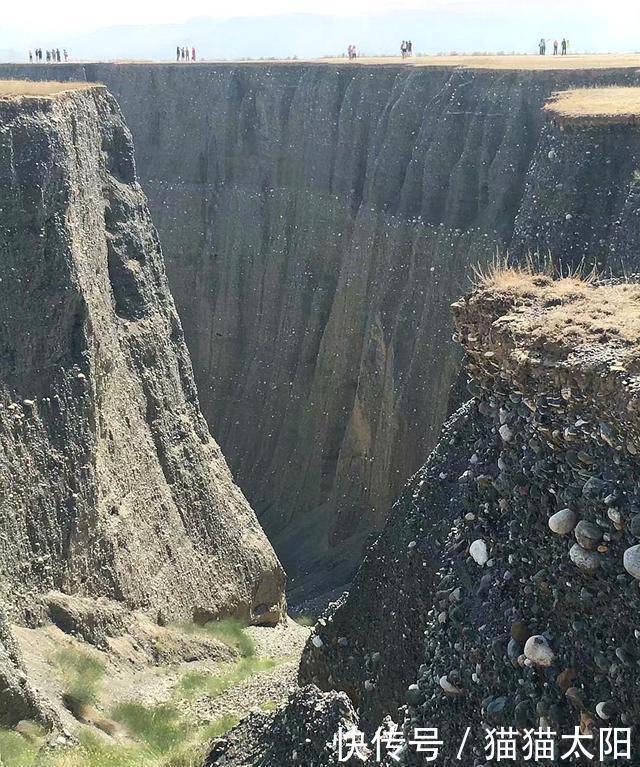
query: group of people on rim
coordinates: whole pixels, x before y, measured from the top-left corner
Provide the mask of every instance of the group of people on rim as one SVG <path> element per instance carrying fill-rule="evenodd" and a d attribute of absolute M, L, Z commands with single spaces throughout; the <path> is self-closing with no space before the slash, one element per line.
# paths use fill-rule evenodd
<path fill-rule="evenodd" d="M 412 55 L 412 40 L 402 41 L 401 46 L 401 55 L 403 59 Z"/>
<path fill-rule="evenodd" d="M 196 49 L 192 46 L 190 50 L 188 46 L 177 46 L 176 51 L 176 61 L 196 61 Z"/>
<path fill-rule="evenodd" d="M 44 58 L 47 63 L 56 62 L 60 63 L 63 57 L 66 63 L 68 60 L 68 54 L 66 49 L 63 49 L 62 56 L 59 48 L 49 49 L 43 52 L 42 48 L 36 48 L 34 52 L 29 49 L 29 62 L 33 63 L 35 58 L 35 62 L 42 62 Z"/>
<path fill-rule="evenodd" d="M 349 60 L 355 60 L 357 57 L 356 45 L 350 44 L 349 43 L 347 53 L 348 51 L 348 56 Z"/>
<path fill-rule="evenodd" d="M 560 51 L 562 56 L 567 55 L 569 47 L 569 41 L 565 38 L 563 38 L 560 44 L 557 40 L 554 40 L 553 45 L 553 55 L 558 55 Z M 546 55 L 547 41 L 542 37 L 539 43 L 539 52 L 542 56 Z"/>

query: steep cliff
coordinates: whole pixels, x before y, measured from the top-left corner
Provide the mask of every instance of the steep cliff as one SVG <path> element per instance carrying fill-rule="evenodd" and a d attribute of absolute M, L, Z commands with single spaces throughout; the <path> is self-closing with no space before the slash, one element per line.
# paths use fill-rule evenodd
<path fill-rule="evenodd" d="M 164 248 L 169 279 L 185 329 L 203 410 L 236 475 L 301 591 L 319 582 L 328 587 L 349 578 L 367 533 L 378 529 L 406 480 L 426 458 L 451 407 L 448 394 L 459 373 L 460 355 L 451 338 L 448 304 L 466 289 L 470 264 L 490 258 L 497 249 L 554 251 L 573 263 L 585 257 L 618 265 L 617 253 L 636 261 L 634 170 L 635 138 L 628 129 L 623 137 L 562 133 L 543 118 L 542 105 L 555 90 L 577 85 L 632 84 L 638 80 L 635 69 L 543 72 L 466 70 L 462 68 L 301 64 L 104 65 L 56 66 L 56 75 L 105 82 L 119 101 L 134 135 L 141 177 Z M 623 229 L 624 249 L 601 246 L 622 209 L 629 210 Z M 11 77 L 44 77 L 48 67 L 1 67 Z M 611 158 L 611 149 L 632 148 Z"/>
<path fill-rule="evenodd" d="M 466 350 L 474 399 L 450 422 L 428 464 L 414 479 L 377 544 L 378 555 L 365 560 L 348 600 L 330 611 L 318 625 L 301 667 L 302 680 L 347 690 L 359 706 L 367 728 L 377 727 L 382 716 L 403 702 L 407 736 L 414 727 L 437 726 L 444 744 L 439 763 L 452 764 L 467 727 L 472 727 L 466 754 L 469 765 L 482 760 L 486 727 L 549 727 L 557 733 L 557 755 L 568 750 L 559 737 L 579 727 L 589 751 L 598 753 L 601 727 L 636 727 L 639 719 L 637 680 L 640 555 L 640 511 L 637 480 L 640 436 L 637 332 L 640 325 L 640 288 L 634 284 L 597 285 L 509 271 L 497 275 L 454 307 L 459 336 Z M 408 748 L 403 764 L 422 764 L 420 755 Z M 401 692 L 389 678 L 412 682 Z"/>
<path fill-rule="evenodd" d="M 282 616 L 284 575 L 249 505 L 234 484 L 226 464 L 202 417 L 182 330 L 166 280 L 159 242 L 136 176 L 131 138 L 114 99 L 101 86 L 65 88 L 51 83 L 38 89 L 26 86 L 22 95 L 3 95 L 9 88 L 0 88 L 0 485 L 3 494 L 0 521 L 0 599 L 6 602 L 13 618 L 33 619 L 41 594 L 53 589 L 89 597 L 104 596 L 168 619 L 234 615 L 257 622 L 275 622 Z"/>

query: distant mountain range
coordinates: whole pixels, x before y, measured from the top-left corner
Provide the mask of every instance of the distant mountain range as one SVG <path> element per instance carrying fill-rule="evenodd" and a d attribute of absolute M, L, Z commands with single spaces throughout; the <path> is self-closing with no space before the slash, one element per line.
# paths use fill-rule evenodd
<path fill-rule="evenodd" d="M 198 18 L 179 24 L 167 24 L 105 27 L 67 39 L 26 40 L 23 32 L 18 36 L 0 31 L 0 46 L 10 42 L 12 50 L 0 51 L 0 58 L 7 60 L 26 60 L 26 51 L 15 53 L 16 41 L 24 40 L 25 48 L 55 44 L 66 47 L 74 59 L 174 59 L 177 45 L 196 46 L 197 59 L 294 58 L 312 58 L 345 53 L 348 44 L 354 43 L 361 53 L 371 55 L 398 54 L 401 40 L 411 38 L 415 53 L 534 52 L 541 36 L 550 39 L 566 36 L 571 40 L 573 51 L 629 50 L 640 46 L 627 26 L 610 27 L 605 17 L 593 13 L 582 14 L 560 8 L 550 15 L 533 7 L 497 15 L 493 14 L 426 11 L 364 16 L 356 18 L 302 14 L 293 14 L 225 19 Z"/>

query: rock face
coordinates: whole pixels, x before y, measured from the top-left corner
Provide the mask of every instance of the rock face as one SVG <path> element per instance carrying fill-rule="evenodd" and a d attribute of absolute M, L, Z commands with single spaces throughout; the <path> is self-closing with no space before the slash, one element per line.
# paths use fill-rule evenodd
<path fill-rule="evenodd" d="M 322 694 L 317 688 L 309 686 L 291 694 L 287 706 L 275 715 L 253 714 L 246 719 L 226 737 L 213 744 L 204 767 L 235 767 L 257 765 L 264 767 L 298 767 L 302 765 L 312 765 L 316 767 L 332 767 L 340 763 L 352 767 L 362 766 L 368 760 L 369 750 L 363 751 L 363 758 L 356 754 L 343 759 L 339 756 L 338 745 L 333 744 L 335 734 L 342 728 L 347 731 L 358 727 L 358 718 L 347 696 L 343 693 Z"/>
<path fill-rule="evenodd" d="M 52 727 L 60 725 L 57 718 L 52 710 L 39 697 L 29 685 L 18 647 L 13 637 L 9 626 L 6 621 L 4 614 L 0 611 L 0 727 L 10 727 L 25 719 L 36 720 L 47 726 Z"/>
<path fill-rule="evenodd" d="M 640 189 L 636 173 L 640 159 L 640 135 L 635 128 L 614 123 L 604 126 L 560 126 L 549 120 L 542 131 L 530 168 L 519 212 L 516 218 L 514 236 L 511 248 L 513 254 L 523 254 L 531 250 L 558 255 L 567 263 L 576 263 L 584 259 L 588 265 L 606 266 L 621 274 L 626 267 L 637 268 L 640 231 L 637 212 L 640 207 Z"/>
<path fill-rule="evenodd" d="M 446 748 L 440 763 L 453 765 L 467 725 L 472 728 L 466 755 L 469 765 L 483 762 L 486 727 L 547 727 L 566 735 L 579 725 L 583 734 L 593 734 L 592 753 L 602 726 L 635 727 L 640 720 L 637 681 L 640 594 L 632 563 L 637 545 L 633 522 L 638 512 L 639 370 L 640 285 L 593 285 L 506 272 L 454 306 L 458 335 L 467 352 L 473 399 L 447 426 L 439 446 L 400 500 L 376 547 L 379 557 L 367 557 L 347 598 L 328 612 L 314 631 L 323 642 L 307 644 L 300 680 L 349 691 L 367 728 L 377 727 L 386 712 L 407 728 L 437 726 Z M 549 529 L 549 519 L 566 508 L 574 512 L 583 542 L 596 549 L 583 548 L 567 528 L 565 537 Z M 484 540 L 491 556 L 482 569 L 469 552 L 476 540 Z M 514 438 L 505 443 L 498 430 L 509 423 Z M 422 764 L 418 754 L 408 751 L 405 764 Z M 598 568 L 581 566 L 595 555 Z M 394 677 L 406 684 L 404 691 L 388 680 Z M 399 719 L 395 706 L 405 704 Z"/>
<path fill-rule="evenodd" d="M 233 615 L 256 622 L 276 622 L 283 613 L 283 572 L 250 507 L 232 479 L 224 459 L 201 414 L 182 329 L 167 284 L 160 247 L 135 170 L 131 138 L 116 103 L 103 87 L 90 87 L 42 97 L 0 98 L 0 485 L 3 489 L 0 523 L 0 597 L 10 606 L 13 617 L 33 618 L 39 596 L 53 589 L 82 596 L 104 596 L 133 608 L 149 609 L 166 620 Z"/>
<path fill-rule="evenodd" d="M 564 132 L 543 120 L 541 106 L 553 91 L 575 85 L 633 84 L 636 71 L 518 72 L 384 66 L 282 64 L 173 66 L 172 65 L 56 65 L 54 76 L 105 82 L 118 99 L 134 135 L 142 183 L 161 235 L 170 281 L 184 325 L 204 413 L 297 587 L 341 584 L 350 576 L 368 532 L 378 530 L 407 478 L 424 462 L 451 407 L 448 394 L 459 373 L 460 351 L 450 340 L 452 330 L 448 305 L 466 289 L 470 264 L 488 261 L 498 247 L 525 254 L 528 250 L 561 253 L 565 263 L 587 259 L 636 263 L 638 250 L 635 131 Z M 0 74 L 13 77 L 47 77 L 48 67 L 0 67 Z"/>

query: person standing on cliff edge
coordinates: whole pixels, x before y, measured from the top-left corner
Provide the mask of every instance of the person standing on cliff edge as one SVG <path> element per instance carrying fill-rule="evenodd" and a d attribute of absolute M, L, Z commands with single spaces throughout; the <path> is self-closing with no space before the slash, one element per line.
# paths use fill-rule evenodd
<path fill-rule="evenodd" d="M 30 49 L 28 54 L 29 56 L 29 62 L 32 63 L 33 63 L 33 55 L 31 50 Z"/>
<path fill-rule="evenodd" d="M 557 40 L 554 40 L 553 47 L 553 55 L 556 56 L 558 55 L 559 44 Z"/>
<path fill-rule="evenodd" d="M 191 58 L 192 62 L 195 62 L 196 60 L 196 50 L 194 46 L 192 46 L 191 51 Z"/>
<path fill-rule="evenodd" d="M 563 38 L 561 42 L 561 53 L 564 57 L 567 53 L 567 42 L 565 38 Z"/>
<path fill-rule="evenodd" d="M 541 56 L 547 55 L 546 54 L 546 40 L 542 37 L 539 43 L 539 51 Z"/>

